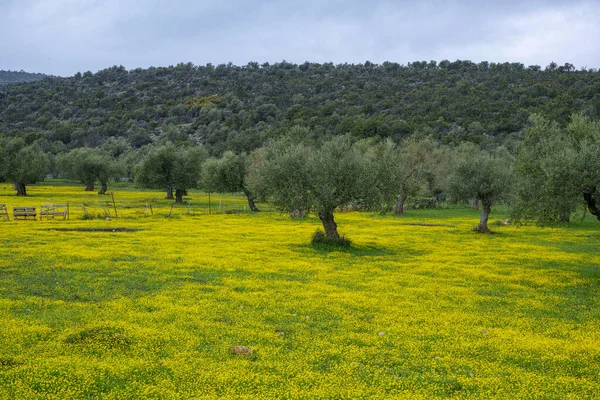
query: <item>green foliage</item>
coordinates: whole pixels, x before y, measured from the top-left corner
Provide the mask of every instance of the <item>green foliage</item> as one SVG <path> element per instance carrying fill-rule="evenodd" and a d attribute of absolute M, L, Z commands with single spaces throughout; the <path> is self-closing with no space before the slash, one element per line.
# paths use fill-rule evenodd
<path fill-rule="evenodd" d="M 144 187 L 167 190 L 168 196 L 173 190 L 182 191 L 196 187 L 198 179 L 200 168 L 207 156 L 206 151 L 202 148 L 171 145 L 156 148 L 149 152 L 138 166 L 135 173 L 135 180 L 138 185 Z"/>
<path fill-rule="evenodd" d="M 230 151 L 226 151 L 221 158 L 210 158 L 206 160 L 202 167 L 202 171 L 200 181 L 200 187 L 208 192 L 229 193 L 241 191 L 245 191 L 245 181 L 248 159 L 246 154 L 237 155 Z"/>
<path fill-rule="evenodd" d="M 503 149 L 492 152 L 481 150 L 472 145 L 463 145 L 455 150 L 456 163 L 449 177 L 449 191 L 455 200 L 461 200 L 476 199 L 485 204 L 491 205 L 495 202 L 507 198 L 510 193 L 512 178 L 512 160 L 509 154 Z"/>
<path fill-rule="evenodd" d="M 391 63 L 342 65 L 308 63 L 297 65 L 285 62 L 254 67 L 229 65 L 220 66 L 183 64 L 174 66 L 131 70 L 116 66 L 94 73 L 78 74 L 71 78 L 49 78 L 25 84 L 0 86 L 0 133 L 12 138 L 24 134 L 23 130 L 41 133 L 46 144 L 41 146 L 54 153 L 80 147 L 99 147 L 115 138 L 123 138 L 135 150 L 151 143 L 184 142 L 203 145 L 215 157 L 228 151 L 249 153 L 272 139 L 279 139 L 295 126 L 311 129 L 311 140 L 324 140 L 331 135 L 349 134 L 356 139 L 389 137 L 398 142 L 411 135 L 426 134 L 443 143 L 454 144 L 467 141 L 494 146 L 509 140 L 525 127 L 529 114 L 538 113 L 565 126 L 572 112 L 583 112 L 592 119 L 600 117 L 600 74 L 592 70 L 575 71 L 568 65 L 545 70 L 538 68 L 524 68 L 522 64 L 496 63 L 445 60 L 439 63 L 418 62 L 402 65 Z"/>
<path fill-rule="evenodd" d="M 253 153 L 252 158 L 253 168 L 250 169 L 248 178 L 251 189 L 261 198 L 269 197 L 274 204 L 284 212 L 298 212 L 303 213 L 311 209 L 311 199 L 309 198 L 311 169 L 308 163 L 312 150 L 305 145 L 297 143 L 292 145 L 289 140 L 283 139 L 269 144 L 268 146 Z"/>
<path fill-rule="evenodd" d="M 600 123 L 580 114 L 574 114 L 569 124 L 563 129 L 556 122 L 550 121 L 538 115 L 533 115 L 530 119 L 530 123 L 524 133 L 524 138 L 517 148 L 517 171 L 519 179 L 513 211 L 514 217 L 520 221 L 534 219 L 539 222 L 548 222 L 555 221 L 568 222 L 570 216 L 583 199 L 591 214 L 600 216 L 597 205 L 600 201 Z"/>
<path fill-rule="evenodd" d="M 258 191 L 266 192 L 278 208 L 285 212 L 303 211 L 325 212 L 333 212 L 336 208 L 366 198 L 369 184 L 369 172 L 366 158 L 351 141 L 349 137 L 341 136 L 326 142 L 318 149 L 301 144 L 293 144 L 286 139 L 272 143 L 265 148 L 262 161 L 253 175 L 253 183 Z"/>
<path fill-rule="evenodd" d="M 48 171 L 49 165 L 49 159 L 38 144 L 27 145 L 23 139 L 17 138 L 7 142 L 4 146 L 2 156 L 0 159 L 0 176 L 16 184 L 25 186 L 26 185 L 35 183 L 44 179 Z"/>
<path fill-rule="evenodd" d="M 373 194 L 369 189 L 372 182 L 367 157 L 353 144 L 348 136 L 340 136 L 327 141 L 317 149 L 301 144 L 295 144 L 286 139 L 272 143 L 264 149 L 256 168 L 249 180 L 258 192 L 268 196 L 281 211 L 301 214 L 312 211 L 318 215 L 324 226 L 327 236 L 334 238 L 339 238 L 333 215 L 336 208 L 366 201 Z"/>
<path fill-rule="evenodd" d="M 0 70 L 0 86 L 5 85 L 17 83 L 21 83 L 38 81 L 43 79 L 48 76 L 43 74 L 37 73 L 29 73 L 22 71 L 10 71 Z"/>
<path fill-rule="evenodd" d="M 375 200 L 375 207 L 387 211 L 395 208 L 397 213 L 402 213 L 398 207 L 402 207 L 406 199 L 426 190 L 433 170 L 435 144 L 428 140 L 421 140 L 411 139 L 404 141 L 401 145 L 397 145 L 390 139 L 373 146 L 366 144 L 366 154 L 370 159 L 370 168 L 373 175 L 372 179 L 373 189 L 376 193 Z"/>
<path fill-rule="evenodd" d="M 481 209 L 480 222 L 474 230 L 480 233 L 490 233 L 488 226 L 488 220 L 492 205 L 498 201 L 507 198 L 510 193 L 513 178 L 512 165 L 512 158 L 502 147 L 492 152 L 479 149 L 473 145 L 462 145 L 454 151 L 454 166 L 448 179 L 450 195 L 456 200 L 462 200 L 475 199 L 481 202 Z"/>
<path fill-rule="evenodd" d="M 97 180 L 105 187 L 110 179 L 118 179 L 122 174 L 122 170 L 114 158 L 110 154 L 105 151 L 87 148 L 79 148 L 59 157 L 57 162 L 58 170 L 62 176 L 69 179 L 80 180 L 89 188 L 93 187 L 95 181 Z"/>
<path fill-rule="evenodd" d="M 366 158 L 360 153 L 347 136 L 333 138 L 322 145 L 318 150 L 314 151 L 308 161 L 308 165 L 310 169 L 310 181 L 311 193 L 307 197 L 311 199 L 312 207 L 317 213 L 332 212 L 338 207 L 362 201 L 370 196 L 371 176 Z"/>

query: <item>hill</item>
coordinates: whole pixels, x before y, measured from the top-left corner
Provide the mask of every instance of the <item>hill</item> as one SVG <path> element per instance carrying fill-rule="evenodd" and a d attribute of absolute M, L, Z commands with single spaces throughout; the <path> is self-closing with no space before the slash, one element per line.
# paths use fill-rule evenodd
<path fill-rule="evenodd" d="M 22 71 L 10 71 L 0 70 L 0 85 L 6 85 L 14 83 L 32 82 L 37 81 L 44 79 L 48 75 L 37 73 L 29 73 Z"/>
<path fill-rule="evenodd" d="M 600 73 L 595 70 L 575 70 L 571 64 L 527 67 L 519 63 L 495 63 L 445 60 L 441 62 L 415 62 L 405 66 L 394 63 L 332 64 L 250 63 L 242 67 L 230 64 L 197 66 L 190 63 L 173 66 L 130 70 L 116 66 L 94 73 L 88 72 L 69 78 L 50 78 L 26 84 L 0 87 L 0 136 L 10 137 L 21 135 L 32 141 L 39 140 L 50 153 L 83 146 L 97 147 L 109 142 L 121 147 L 136 149 L 153 142 L 186 142 L 205 145 L 213 155 L 228 150 L 247 151 L 257 147 L 270 138 L 280 136 L 296 125 L 310 130 L 296 130 L 306 141 L 349 132 L 357 138 L 390 137 L 397 139 L 411 135 L 430 135 L 445 143 L 465 141 L 500 143 L 509 141 L 520 132 L 531 113 L 538 113 L 565 124 L 572 112 L 583 112 L 594 118 L 600 117 Z"/>

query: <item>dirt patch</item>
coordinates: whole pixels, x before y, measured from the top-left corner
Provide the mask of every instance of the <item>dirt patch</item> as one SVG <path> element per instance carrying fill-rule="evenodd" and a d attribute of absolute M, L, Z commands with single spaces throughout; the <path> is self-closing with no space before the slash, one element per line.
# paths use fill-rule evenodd
<path fill-rule="evenodd" d="M 50 230 L 65 232 L 107 232 L 111 233 L 116 232 L 135 232 L 140 231 L 140 229 L 124 228 L 121 227 L 117 228 L 54 228 Z"/>

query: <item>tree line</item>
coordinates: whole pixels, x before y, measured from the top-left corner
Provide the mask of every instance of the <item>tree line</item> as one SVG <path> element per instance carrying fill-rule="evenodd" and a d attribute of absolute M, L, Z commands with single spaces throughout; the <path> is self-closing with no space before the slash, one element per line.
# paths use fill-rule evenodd
<path fill-rule="evenodd" d="M 249 153 L 271 140 L 285 136 L 295 126 L 308 128 L 310 133 L 306 140 L 317 142 L 331 136 L 350 134 L 355 139 L 391 137 L 396 143 L 410 136 L 431 137 L 444 144 L 456 144 L 468 141 L 490 148 L 502 145 L 510 148 L 519 137 L 531 114 L 538 114 L 565 127 L 572 113 L 583 113 L 594 120 L 600 118 L 600 73 L 594 69 L 577 69 L 569 63 L 560 66 L 552 63 L 545 67 L 515 63 L 499 63 L 441 60 L 400 65 L 394 62 L 350 64 L 314 63 L 294 64 L 286 62 L 241 65 L 228 64 L 199 66 L 190 63 L 173 66 L 128 70 L 117 65 L 94 73 L 88 71 L 69 78 L 47 77 L 41 81 L 0 86 L 0 138 L 23 137 L 29 145 L 35 141 L 48 153 L 56 155 L 81 147 L 100 148 L 119 153 L 179 142 L 203 146 L 211 156 L 220 156 L 226 151 Z"/>
<path fill-rule="evenodd" d="M 184 143 L 171 143 L 147 147 L 142 151 L 117 155 L 105 149 L 77 148 L 54 157 L 47 155 L 38 143 L 29 144 L 22 138 L 0 140 L 0 180 L 13 182 L 18 195 L 26 195 L 26 186 L 43 179 L 51 171 L 61 177 L 81 181 L 85 190 L 95 190 L 94 184 L 100 183 L 100 194 L 106 193 L 110 181 L 131 179 L 140 187 L 164 190 L 167 198 L 181 202 L 189 189 L 200 189 L 210 193 L 244 192 L 252 211 L 259 212 L 255 199 L 270 201 L 282 211 L 298 217 L 313 212 L 322 222 L 326 239 L 340 240 L 334 215 L 337 210 L 348 208 L 403 214 L 407 199 L 418 196 L 438 200 L 444 199 L 455 201 L 476 200 L 481 206 L 480 221 L 475 230 L 489 233 L 488 218 L 493 206 L 502 201 L 508 202 L 515 221 L 567 222 L 580 205 L 585 205 L 588 211 L 600 220 L 600 122 L 581 114 L 572 114 L 565 127 L 540 115 L 531 115 L 521 138 L 511 149 L 502 146 L 490 149 L 471 143 L 448 145 L 427 137 L 411 137 L 397 142 L 389 138 L 358 139 L 349 134 L 337 136 L 316 142 L 305 140 L 313 134 L 308 128 L 295 127 L 282 137 L 268 141 L 265 145 L 248 153 L 227 151 L 220 156 L 211 156 L 205 148 Z"/>
<path fill-rule="evenodd" d="M 38 73 L 30 73 L 23 71 L 0 70 L 0 86 L 10 84 L 28 82 L 32 82 L 42 80 L 49 76 L 44 74 Z"/>

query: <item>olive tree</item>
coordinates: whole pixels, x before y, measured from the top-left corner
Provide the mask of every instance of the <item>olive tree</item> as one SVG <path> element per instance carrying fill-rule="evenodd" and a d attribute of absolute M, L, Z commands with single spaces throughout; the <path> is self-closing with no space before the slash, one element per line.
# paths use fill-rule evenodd
<path fill-rule="evenodd" d="M 0 174 L 9 181 L 13 182 L 18 196 L 27 196 L 26 185 L 35 183 L 44 179 L 48 171 L 50 163 L 48 157 L 43 151 L 40 146 L 36 144 L 28 145 L 20 138 L 16 138 L 5 144 L 0 161 Z"/>
<path fill-rule="evenodd" d="M 172 144 L 156 148 L 148 153 L 137 167 L 135 173 L 135 181 L 139 186 L 166 190 L 168 200 L 175 198 L 176 203 L 182 203 L 184 195 L 188 189 L 196 187 L 202 163 L 207 158 L 207 154 L 204 148 L 176 146 Z M 175 197 L 172 196 L 175 189 Z"/>
<path fill-rule="evenodd" d="M 315 148 L 285 140 L 269 144 L 264 150 L 261 161 L 251 175 L 254 187 L 265 192 L 280 210 L 286 212 L 314 212 L 320 219 L 328 239 L 339 240 L 340 238 L 334 216 L 335 209 L 363 201 L 369 194 L 369 179 L 370 173 L 365 156 L 350 140 L 348 136 L 340 136 L 326 142 L 319 148 Z"/>
<path fill-rule="evenodd" d="M 120 170 L 116 161 L 109 153 L 100 150 L 87 148 L 79 148 L 59 157 L 58 162 L 58 167 L 62 176 L 70 179 L 81 180 L 86 186 L 85 191 L 94 191 L 94 182 L 99 181 L 102 186 L 98 194 L 106 194 L 109 179 L 115 179 L 119 178 Z"/>
<path fill-rule="evenodd" d="M 509 154 L 503 149 L 491 152 L 481 150 L 472 145 L 462 145 L 456 151 L 456 161 L 449 178 L 449 193 L 457 200 L 477 199 L 482 205 L 480 217 L 480 222 L 474 230 L 481 233 L 489 233 L 488 220 L 492 205 L 496 202 L 507 197 L 510 192 L 512 173 L 511 159 Z"/>
<path fill-rule="evenodd" d="M 379 197 L 377 206 L 387 210 L 393 209 L 394 213 L 400 215 L 404 213 L 404 205 L 408 197 L 416 195 L 427 183 L 426 177 L 433 147 L 433 143 L 426 140 L 419 141 L 412 139 L 405 141 L 399 146 L 389 139 L 381 143 L 367 147 L 367 153 L 371 160 L 371 167 L 374 174 L 373 187 Z"/>
<path fill-rule="evenodd" d="M 260 211 L 255 204 L 255 199 L 246 182 L 246 178 L 249 162 L 249 157 L 244 153 L 237 155 L 230 151 L 226 151 L 221 158 L 211 158 L 205 161 L 202 167 L 200 182 L 200 186 L 209 192 L 226 193 L 230 193 L 242 191 L 247 198 L 248 204 L 251 211 L 256 212 Z"/>
<path fill-rule="evenodd" d="M 570 144 L 567 149 L 572 158 L 571 167 L 571 172 L 568 176 L 572 178 L 572 185 L 575 189 L 577 194 L 583 197 L 584 202 L 590 213 L 600 220 L 600 121 L 594 121 L 581 114 L 576 114 L 571 117 L 571 122 L 567 125 L 566 130 Z"/>
<path fill-rule="evenodd" d="M 590 213 L 600 220 L 600 210 L 598 205 L 600 201 L 600 123 L 576 113 L 565 128 L 561 128 L 556 122 L 550 121 L 538 115 L 532 115 L 524 132 L 523 141 L 517 146 L 516 167 L 518 181 L 512 216 L 519 220 L 534 219 L 541 222 L 550 221 L 568 222 L 571 215 L 583 201 Z"/>

